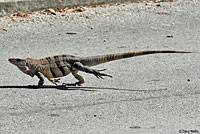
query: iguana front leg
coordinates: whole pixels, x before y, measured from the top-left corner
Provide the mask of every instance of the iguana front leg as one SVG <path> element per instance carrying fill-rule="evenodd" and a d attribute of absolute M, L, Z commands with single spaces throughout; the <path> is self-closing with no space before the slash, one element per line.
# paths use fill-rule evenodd
<path fill-rule="evenodd" d="M 83 84 L 85 82 L 83 77 L 82 76 L 78 74 L 78 70 L 72 70 L 72 75 L 78 80 L 80 81 L 73 83 L 63 83 L 63 85 L 72 86 L 81 86 L 81 84 Z"/>
<path fill-rule="evenodd" d="M 37 72 L 35 74 L 39 79 L 38 86 L 41 87 L 44 83 L 44 79 L 41 73 Z"/>

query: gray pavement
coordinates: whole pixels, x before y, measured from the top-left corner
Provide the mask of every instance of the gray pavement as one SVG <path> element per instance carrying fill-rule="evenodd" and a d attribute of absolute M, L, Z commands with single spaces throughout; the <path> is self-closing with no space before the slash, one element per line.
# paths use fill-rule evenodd
<path fill-rule="evenodd" d="M 190 132 L 200 132 L 200 87 L 199 54 L 161 54 L 138 57 L 116 61 L 96 66 L 96 69 L 108 68 L 107 73 L 113 76 L 113 78 L 106 78 L 103 80 L 99 80 L 92 75 L 80 72 L 87 81 L 82 87 L 55 87 L 45 78 L 45 83 L 48 87 L 37 89 L 28 88 L 28 85 L 37 84 L 38 80 L 22 73 L 14 66 L 6 60 L 11 57 L 17 57 L 24 58 L 28 57 L 37 58 L 45 57 L 58 54 L 71 54 L 81 56 L 88 56 L 131 51 L 156 50 L 171 50 L 200 51 L 200 1 L 196 0 L 180 0 L 174 3 L 135 4 L 121 5 L 102 8 L 88 8 L 85 12 L 51 15 L 44 15 L 37 13 L 30 15 L 26 18 L 10 18 L 6 17 L 0 18 L 0 52 L 1 56 L 0 63 L 0 133 L 5 134 L 28 134 L 37 133 L 46 134 L 61 133 L 78 134 L 82 133 L 93 134 L 102 134 L 106 133 L 113 134 L 174 134 Z M 62 82 L 73 82 L 76 80 L 70 75 L 62 78 Z M 65 34 L 68 32 L 74 32 L 77 34 Z M 166 38 L 171 35 L 174 38 Z"/>

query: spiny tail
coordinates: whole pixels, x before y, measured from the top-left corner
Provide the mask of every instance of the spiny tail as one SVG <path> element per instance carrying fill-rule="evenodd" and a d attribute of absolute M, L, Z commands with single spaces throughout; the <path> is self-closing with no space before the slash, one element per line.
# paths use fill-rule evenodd
<path fill-rule="evenodd" d="M 111 61 L 116 60 L 127 58 L 138 56 L 146 55 L 150 54 L 165 53 L 192 53 L 194 52 L 180 51 L 171 51 L 169 50 L 159 51 L 155 50 L 157 51 L 148 51 L 132 52 L 123 53 L 111 54 L 99 56 L 94 56 L 82 58 L 81 61 L 84 65 L 89 66 L 93 66 L 107 62 Z"/>

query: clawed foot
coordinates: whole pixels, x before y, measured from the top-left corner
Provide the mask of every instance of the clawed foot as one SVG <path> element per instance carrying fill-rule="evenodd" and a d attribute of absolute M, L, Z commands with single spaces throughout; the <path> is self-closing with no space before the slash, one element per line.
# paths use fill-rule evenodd
<path fill-rule="evenodd" d="M 57 85 L 58 85 L 59 82 L 60 84 L 60 78 L 56 78 L 56 80 L 54 77 L 54 84 Z"/>
<path fill-rule="evenodd" d="M 100 72 L 100 71 L 104 71 L 108 69 L 103 69 L 101 70 L 94 70 L 93 74 L 98 78 L 104 79 L 103 78 L 103 76 L 112 77 L 112 76 L 107 74 L 101 73 Z"/>

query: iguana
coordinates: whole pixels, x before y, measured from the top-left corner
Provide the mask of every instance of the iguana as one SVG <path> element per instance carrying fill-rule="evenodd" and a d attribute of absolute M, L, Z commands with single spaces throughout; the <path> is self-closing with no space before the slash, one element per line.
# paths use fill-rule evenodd
<path fill-rule="evenodd" d="M 38 86 L 42 86 L 44 84 L 44 80 L 43 75 L 50 81 L 54 84 L 57 84 L 60 80 L 59 76 L 60 77 L 68 75 L 70 73 L 79 81 L 71 84 L 65 84 L 68 85 L 72 85 L 74 86 L 79 85 L 79 86 L 84 83 L 84 79 L 80 74 L 79 76 L 78 71 L 81 71 L 95 75 L 98 78 L 103 78 L 104 76 L 111 77 L 113 76 L 101 72 L 101 71 L 105 71 L 107 69 L 97 70 L 90 67 L 93 66 L 107 62 L 121 59 L 126 58 L 130 58 L 130 57 L 146 55 L 150 54 L 165 53 L 191 53 L 193 52 L 179 51 L 172 51 L 166 50 L 164 51 L 150 51 L 132 52 L 122 53 L 103 55 L 99 56 L 83 57 L 79 57 L 71 55 L 62 55 L 52 56 L 44 58 L 39 59 L 27 58 L 26 59 L 12 58 L 8 59 L 9 62 L 17 66 L 20 70 L 26 74 L 32 76 L 30 77 L 34 77 L 35 74 L 39 79 Z"/>

